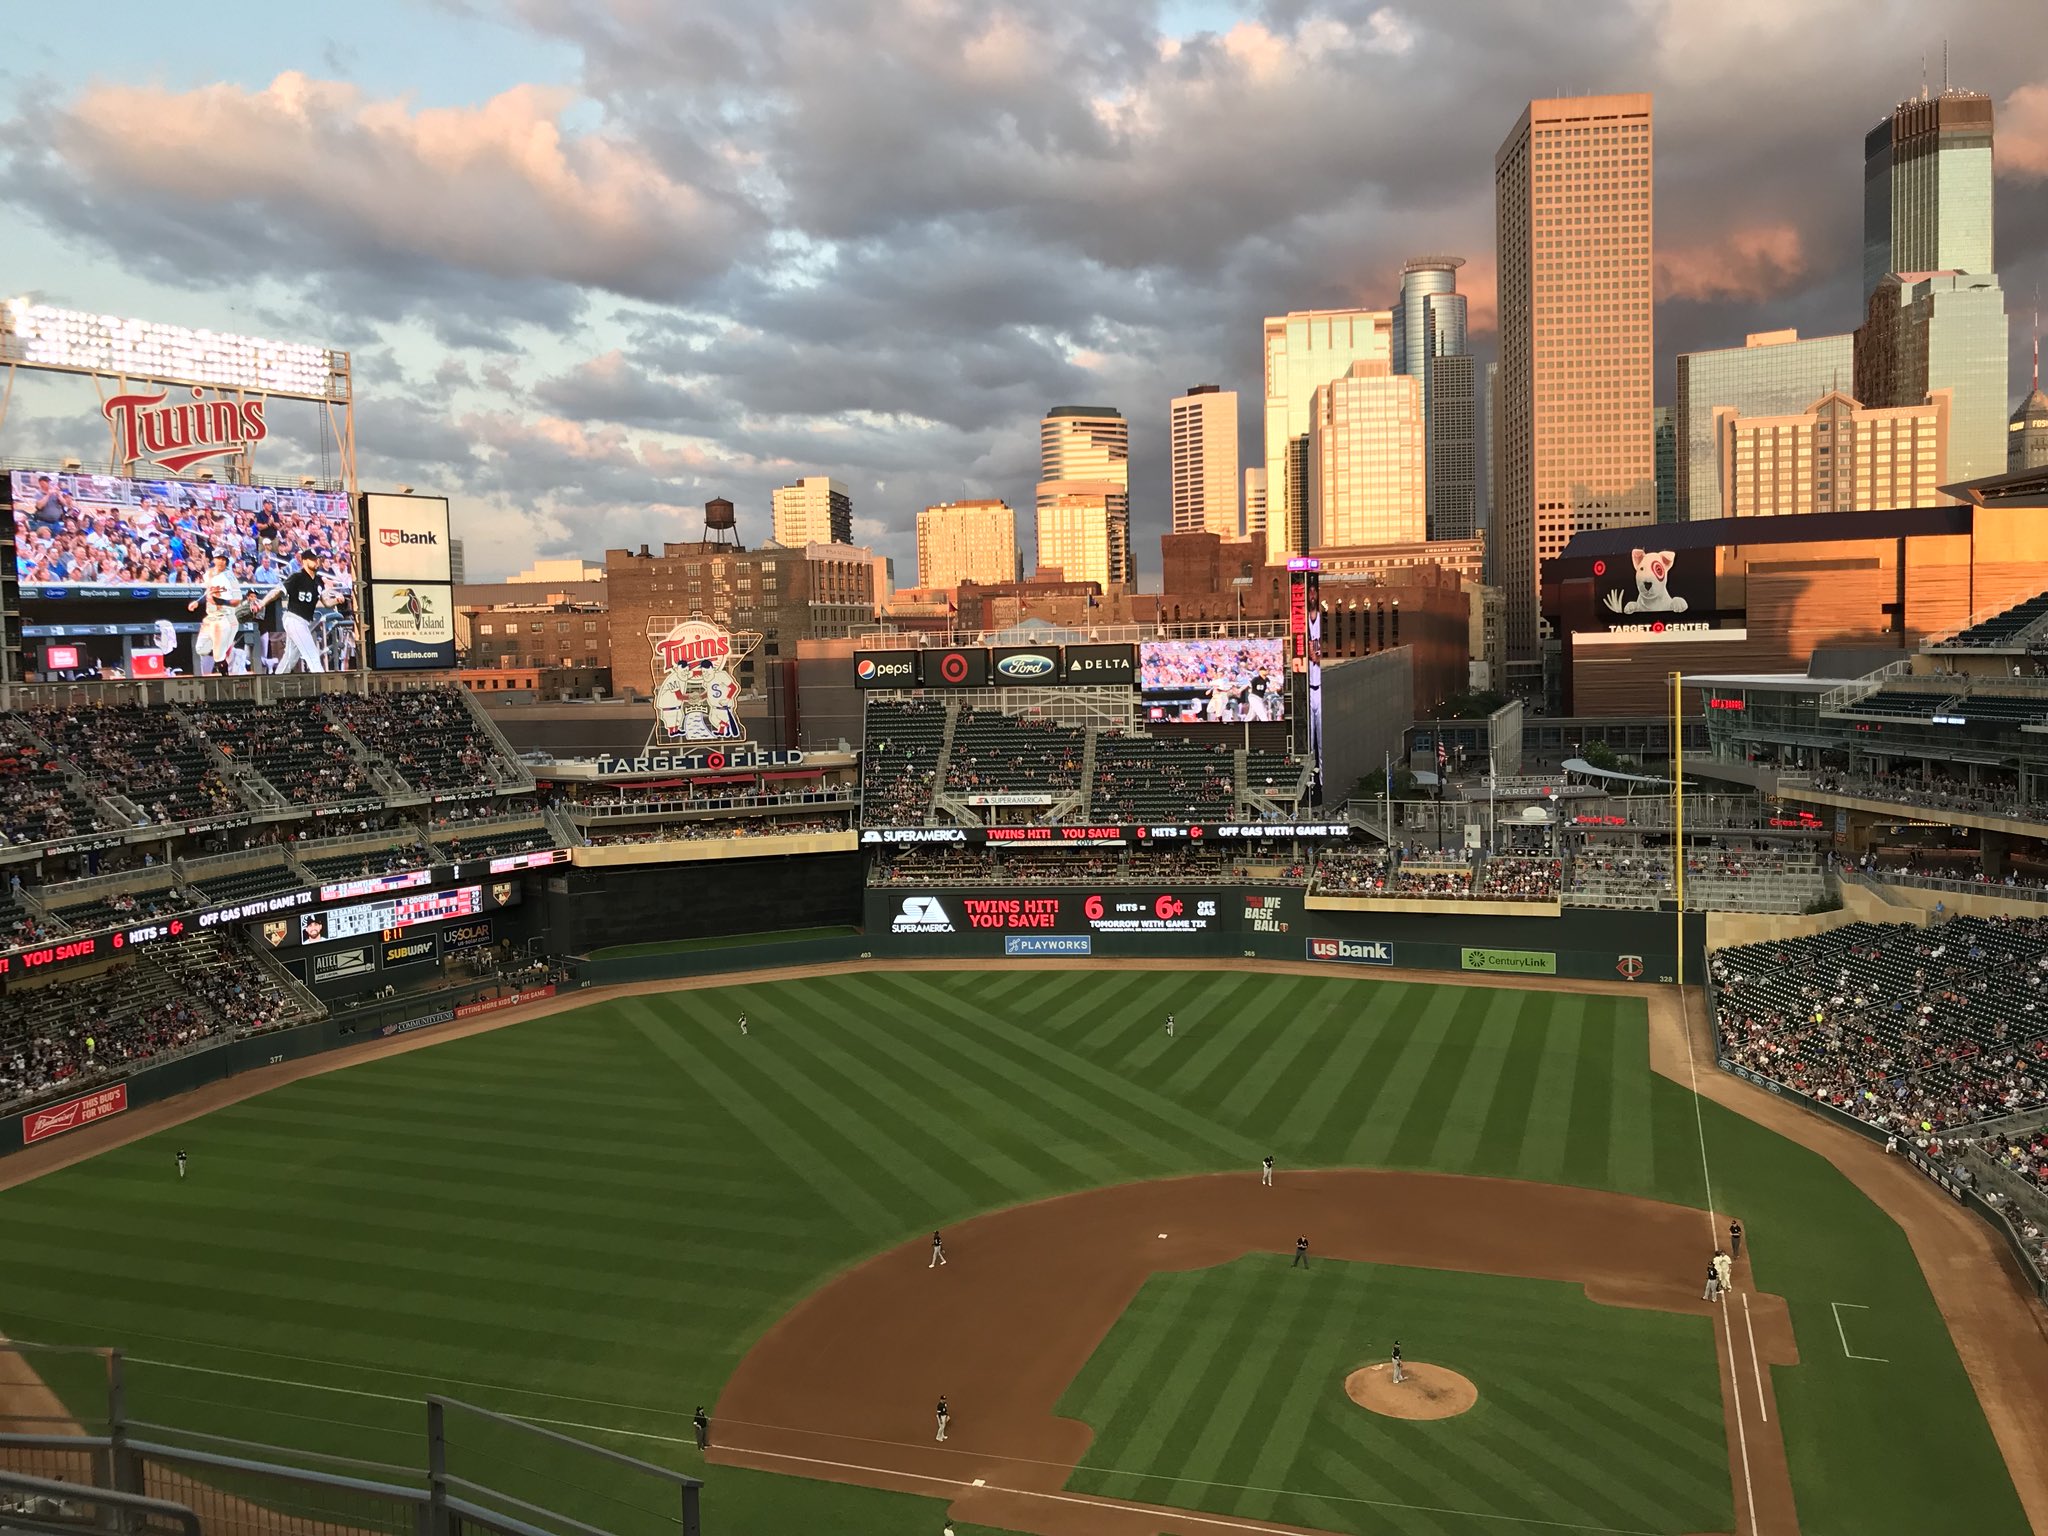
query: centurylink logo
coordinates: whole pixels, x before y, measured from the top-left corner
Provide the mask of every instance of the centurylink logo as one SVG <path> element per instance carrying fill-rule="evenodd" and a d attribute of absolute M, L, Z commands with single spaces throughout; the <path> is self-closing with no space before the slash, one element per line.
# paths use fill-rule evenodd
<path fill-rule="evenodd" d="M 937 898 L 929 896 L 911 896 L 903 898 L 901 909 L 892 922 L 892 934 L 952 933 L 954 928 L 942 904 Z"/>
<path fill-rule="evenodd" d="M 1004 656 L 997 662 L 996 670 L 1003 677 L 1014 680 L 1027 680 L 1045 677 L 1055 671 L 1055 662 L 1051 657 L 1041 653 L 1018 653 Z"/>

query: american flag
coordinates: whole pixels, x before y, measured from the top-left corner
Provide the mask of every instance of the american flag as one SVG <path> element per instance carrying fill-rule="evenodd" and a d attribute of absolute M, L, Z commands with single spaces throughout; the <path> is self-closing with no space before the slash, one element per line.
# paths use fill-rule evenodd
<path fill-rule="evenodd" d="M 1436 756 L 1439 772 L 1444 772 L 1447 767 L 1447 753 L 1445 745 L 1439 732 L 1436 738 Z"/>

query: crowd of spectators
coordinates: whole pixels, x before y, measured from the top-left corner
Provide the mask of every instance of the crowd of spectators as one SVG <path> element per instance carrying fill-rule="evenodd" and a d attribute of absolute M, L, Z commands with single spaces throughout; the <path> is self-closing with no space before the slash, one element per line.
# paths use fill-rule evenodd
<path fill-rule="evenodd" d="M 877 701 L 868 704 L 866 716 L 866 744 L 862 753 L 862 802 L 864 822 L 871 826 L 920 826 L 930 819 L 938 764 L 945 740 L 946 707 L 926 702 Z"/>
<path fill-rule="evenodd" d="M 1392 851 L 1378 848 L 1325 848 L 1316 855 L 1311 889 L 1332 894 L 1391 894 L 1390 885 L 1396 870 L 1396 856 Z"/>
<path fill-rule="evenodd" d="M 257 1032 L 287 1021 L 292 1009 L 257 963 L 221 935 L 206 934 L 136 957 L 90 977 L 11 992 L 0 998 L 0 1106 L 61 1089 L 80 1089 L 157 1056 L 178 1052 L 208 1040 Z"/>
<path fill-rule="evenodd" d="M 100 824 L 89 804 L 72 788 L 66 774 L 39 749 L 13 739 L 0 739 L 0 833 L 8 843 L 19 844 L 56 841 L 96 830 Z M 0 723 L 0 737 L 5 737 L 4 723 Z"/>
<path fill-rule="evenodd" d="M 1495 855 L 1484 860 L 1477 889 L 1479 898 L 1490 900 L 1550 901 L 1557 899 L 1563 880 L 1563 863 L 1561 859 L 1510 855 Z"/>
<path fill-rule="evenodd" d="M 1917 774 L 1877 774 L 1823 771 L 1811 775 L 1815 790 L 1909 805 L 1929 810 L 1951 810 L 1993 815 L 2017 815 L 2024 809 L 2017 788 L 2011 785 L 1981 782 L 1975 785 L 1939 774 L 1926 779 Z"/>
<path fill-rule="evenodd" d="M 1156 738 L 1132 738 L 1105 731 L 1098 736 L 1090 815 L 1099 822 L 1165 819 L 1207 821 L 1234 815 L 1237 804 L 1234 754 L 1227 748 L 1200 743 Z"/>
<path fill-rule="evenodd" d="M 736 838 L 772 838 L 846 831 L 850 823 L 845 813 L 833 816 L 807 817 L 744 817 L 615 827 L 600 825 L 585 827 L 585 843 L 592 845 L 623 845 Z"/>
<path fill-rule="evenodd" d="M 1724 950 L 1710 961 L 1721 1054 L 1729 1062 L 1926 1148 L 1972 1123 L 2029 1110 L 2048 1101 L 2048 924 L 2041 920 L 1954 918 L 1935 928 L 1859 923 L 1825 933 Z"/>
<path fill-rule="evenodd" d="M 228 784 L 210 765 L 202 749 L 186 736 L 171 711 L 139 705 L 115 704 L 23 712 L 24 723 L 88 778 L 137 805 L 148 825 L 237 814 L 248 809 Z"/>
<path fill-rule="evenodd" d="M 961 713 L 947 770 L 946 789 L 961 796 L 989 793 L 1069 792 L 1078 787 L 1085 748 L 1085 731 L 1029 717 L 1012 717 L 993 710 L 972 709 Z"/>
<path fill-rule="evenodd" d="M 424 689 L 327 696 L 330 707 L 366 747 L 391 763 L 409 784 L 421 790 L 440 791 L 493 786 L 504 767 L 491 741 L 474 717 L 463 690 L 452 685 Z"/>
<path fill-rule="evenodd" d="M 2048 878 L 2034 872 L 2010 868 L 2002 875 L 1994 876 L 1983 871 L 1979 862 L 1981 856 L 1973 852 L 1952 862 L 1911 856 L 1893 850 L 1866 854 L 1857 867 L 1875 879 L 1895 881 L 1924 881 L 1939 884 L 1976 886 L 1990 892 L 2003 891 L 2034 892 L 2048 890 Z"/>
<path fill-rule="evenodd" d="M 368 772 L 326 714 L 320 700 L 292 698 L 265 705 L 242 701 L 222 701 L 189 710 L 195 726 L 225 757 L 248 764 L 287 799 L 298 804 L 334 803 L 376 793 Z"/>

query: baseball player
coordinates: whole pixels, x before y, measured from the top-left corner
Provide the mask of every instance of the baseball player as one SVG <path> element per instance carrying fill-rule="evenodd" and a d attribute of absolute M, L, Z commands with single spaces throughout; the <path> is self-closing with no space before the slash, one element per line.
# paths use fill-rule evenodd
<path fill-rule="evenodd" d="M 1739 1259 L 1742 1245 L 1743 1230 L 1739 1220 L 1731 1220 L 1729 1229 L 1730 1243 L 1730 1254 L 1732 1258 Z"/>
<path fill-rule="evenodd" d="M 1703 1300 L 1712 1301 L 1718 1299 L 1721 1291 L 1720 1273 L 1716 1264 L 1710 1260 L 1703 1292 Z"/>
<path fill-rule="evenodd" d="M 1720 1289 L 1724 1292 L 1732 1291 L 1732 1277 L 1733 1259 L 1726 1251 L 1717 1250 L 1713 1262 Z"/>
<path fill-rule="evenodd" d="M 1398 1339 L 1395 1339 L 1392 1350 L 1392 1378 L 1394 1383 L 1398 1385 L 1404 1382 L 1402 1351 Z"/>
<path fill-rule="evenodd" d="M 709 1419 L 703 1407 L 699 1405 L 696 1409 L 692 1419 L 695 1435 L 696 1447 L 701 1452 L 709 1449 Z"/>
<path fill-rule="evenodd" d="M 1295 1247 L 1294 1258 L 1290 1267 L 1309 1267 L 1309 1240 L 1305 1234 L 1298 1237 Z"/>
<path fill-rule="evenodd" d="M 941 1266 L 947 1263 L 941 1233 L 935 1229 L 932 1235 L 931 1257 L 927 1268 Z"/>
<path fill-rule="evenodd" d="M 195 643 L 195 655 L 202 675 L 211 675 L 218 669 L 232 670 L 236 637 L 239 626 L 238 613 L 244 594 L 240 581 L 229 568 L 227 554 L 215 553 L 211 568 L 204 578 L 203 596 L 188 603 L 188 611 L 197 611 L 204 604 L 205 612 Z"/>
<path fill-rule="evenodd" d="M 1174 1015 L 1168 1014 L 1165 1024 L 1165 1033 L 1168 1038 L 1173 1038 L 1175 1034 L 1175 1020 Z"/>
<path fill-rule="evenodd" d="M 943 1442 L 947 1439 L 950 1414 L 947 1398 L 943 1394 L 938 1398 L 936 1406 L 937 1442 Z"/>
<path fill-rule="evenodd" d="M 176 1154 L 176 1163 L 179 1180 L 185 1179 L 187 1170 L 187 1153 L 181 1148 Z"/>
<path fill-rule="evenodd" d="M 299 569 L 290 575 L 256 606 L 259 614 L 273 602 L 283 600 L 282 621 L 288 644 L 273 670 L 278 673 L 290 672 L 296 663 L 303 662 L 308 672 L 324 672 L 325 664 L 321 647 L 313 632 L 312 625 L 321 606 L 332 606 L 334 601 L 323 596 L 318 552 L 309 548 L 301 552 Z"/>
<path fill-rule="evenodd" d="M 1274 1158 L 1269 1154 L 1263 1159 L 1262 1168 L 1262 1186 L 1271 1187 L 1274 1182 Z"/>
<path fill-rule="evenodd" d="M 744 1037 L 748 1035 L 749 1031 L 747 1017 L 743 1011 L 738 1018 L 738 1026 L 740 1034 Z"/>

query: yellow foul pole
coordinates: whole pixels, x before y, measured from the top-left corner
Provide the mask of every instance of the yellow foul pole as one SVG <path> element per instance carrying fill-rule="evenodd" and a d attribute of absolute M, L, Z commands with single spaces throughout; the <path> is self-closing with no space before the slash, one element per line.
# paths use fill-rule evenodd
<path fill-rule="evenodd" d="M 1677 984 L 1681 989 L 1685 983 L 1685 856 L 1684 833 L 1682 720 L 1682 672 L 1672 672 L 1672 761 L 1674 812 L 1674 857 L 1677 900 Z"/>

